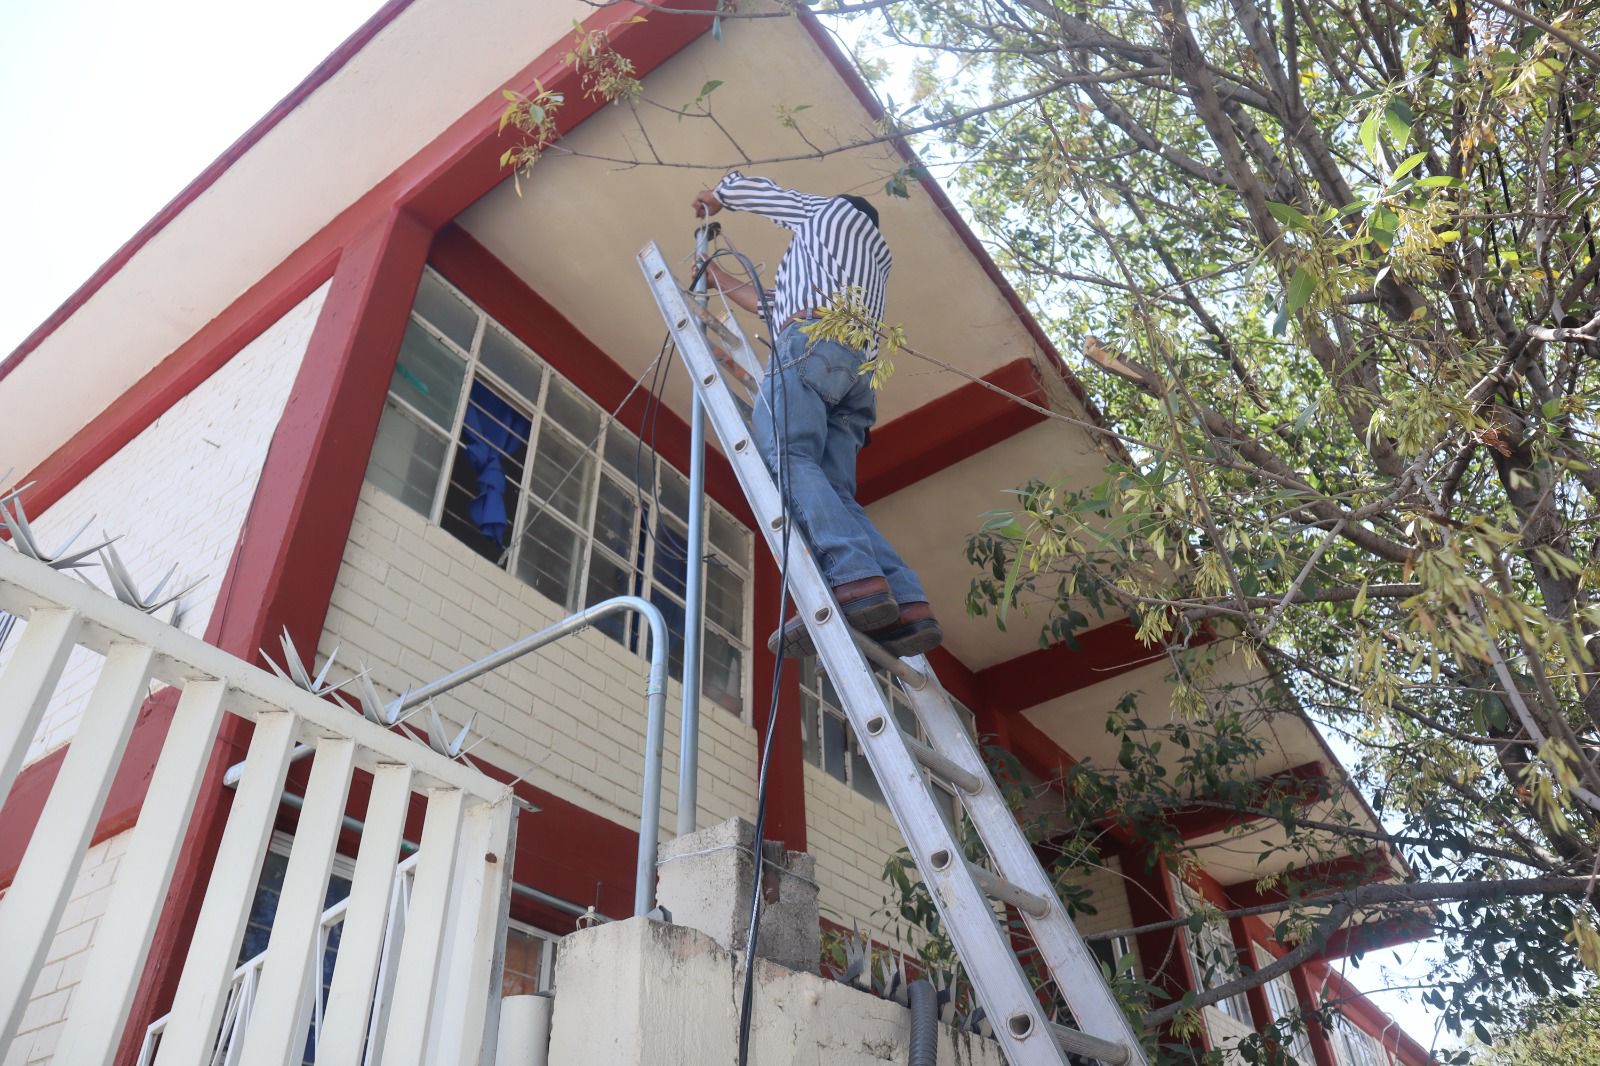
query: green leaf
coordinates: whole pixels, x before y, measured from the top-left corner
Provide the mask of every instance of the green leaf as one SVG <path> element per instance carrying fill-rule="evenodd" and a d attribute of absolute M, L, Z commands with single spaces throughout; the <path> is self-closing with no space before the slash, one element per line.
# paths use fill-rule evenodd
<path fill-rule="evenodd" d="M 1397 181 L 1421 163 L 1426 158 L 1427 152 L 1418 152 L 1409 157 L 1398 166 L 1392 176 L 1391 181 Z"/>
<path fill-rule="evenodd" d="M 1417 188 L 1434 188 L 1439 187 L 1458 188 L 1465 187 L 1466 182 L 1459 178 L 1447 175 L 1437 175 L 1421 178 L 1417 183 Z"/>
<path fill-rule="evenodd" d="M 1397 150 L 1404 148 L 1410 138 L 1414 114 L 1405 100 L 1397 97 L 1390 100 L 1385 109 L 1384 120 L 1386 130 L 1392 143 Z"/>
<path fill-rule="evenodd" d="M 1377 140 L 1381 116 L 1379 112 L 1373 111 L 1362 124 L 1359 130 L 1359 138 L 1369 158 L 1376 159 L 1377 155 Z"/>
<path fill-rule="evenodd" d="M 1286 226 L 1307 232 L 1313 232 L 1313 226 L 1309 218 L 1297 209 L 1290 205 L 1268 201 L 1266 205 L 1269 212 L 1277 221 Z"/>
<path fill-rule="evenodd" d="M 1560 399 L 1552 399 L 1542 404 L 1542 410 L 1545 417 L 1552 419 L 1558 417 L 1561 413 L 1562 404 Z"/>
<path fill-rule="evenodd" d="M 521 94 L 514 90 L 506 87 L 502 92 L 503 97 L 508 100 L 514 102 L 518 102 L 522 99 Z"/>
<path fill-rule="evenodd" d="M 702 87 L 697 95 L 697 101 L 701 100 L 708 96 L 725 83 L 721 80 L 708 80 Z"/>
<path fill-rule="evenodd" d="M 1019 575 L 1022 562 L 1023 552 L 1018 549 L 1013 560 L 1004 584 L 998 610 L 998 618 L 1003 623 L 1014 593 Z"/>
<path fill-rule="evenodd" d="M 1315 290 L 1318 276 L 1303 262 L 1296 270 L 1289 285 L 1286 300 L 1286 309 L 1289 314 L 1293 314 L 1305 305 Z"/>

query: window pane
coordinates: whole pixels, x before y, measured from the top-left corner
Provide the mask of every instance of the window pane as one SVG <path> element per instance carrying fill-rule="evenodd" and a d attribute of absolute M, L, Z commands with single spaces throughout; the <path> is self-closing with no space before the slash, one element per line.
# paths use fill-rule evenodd
<path fill-rule="evenodd" d="M 729 569 L 714 555 L 706 564 L 706 616 L 714 623 L 736 637 L 743 637 L 744 603 L 744 580 Z"/>
<path fill-rule="evenodd" d="M 743 706 L 742 665 L 742 652 L 715 631 L 707 629 L 704 636 L 704 651 L 702 663 L 702 688 L 704 694 L 725 708 L 736 713 L 742 713 Z"/>
<path fill-rule="evenodd" d="M 684 477 L 675 471 L 663 466 L 660 472 L 660 502 L 667 511 L 686 522 L 688 515 L 688 501 L 689 497 L 688 484 Z"/>
<path fill-rule="evenodd" d="M 591 606 L 604 600 L 631 593 L 632 576 L 628 569 L 600 551 L 595 549 L 591 557 L 585 604 Z M 619 612 L 608 616 L 595 624 L 595 628 L 619 641 L 625 641 L 631 616 L 626 612 Z"/>
<path fill-rule="evenodd" d="M 522 347 L 503 331 L 491 323 L 486 326 L 479 357 L 482 364 L 501 378 L 525 400 L 530 403 L 537 401 L 544 368 L 532 360 Z"/>
<path fill-rule="evenodd" d="M 541 966 L 547 941 L 529 931 L 509 925 L 506 936 L 504 973 L 501 996 L 528 995 L 543 991 L 540 980 Z"/>
<path fill-rule="evenodd" d="M 535 514 L 530 512 L 518 562 L 518 576 L 554 601 L 570 608 L 573 602 L 581 556 L 578 535 L 548 510 L 542 510 Z"/>
<path fill-rule="evenodd" d="M 814 765 L 821 765 L 820 749 L 817 734 L 817 705 L 813 697 L 802 690 L 801 699 L 801 708 L 804 760 Z"/>
<path fill-rule="evenodd" d="M 597 437 L 600 424 L 600 410 L 575 389 L 563 382 L 553 380 L 546 403 L 546 413 L 587 445 Z"/>
<path fill-rule="evenodd" d="M 685 593 L 687 558 L 687 533 L 683 526 L 672 520 L 663 516 L 657 526 L 653 567 L 653 580 L 661 587 L 681 598 Z"/>
<path fill-rule="evenodd" d="M 823 736 L 823 769 L 832 776 L 841 781 L 846 779 L 844 766 L 846 745 L 845 726 L 842 720 L 832 714 L 824 712 L 822 716 Z"/>
<path fill-rule="evenodd" d="M 623 557 L 631 555 L 636 541 L 635 524 L 637 505 L 631 490 L 608 476 L 601 477 L 594 527 L 596 542 Z"/>
<path fill-rule="evenodd" d="M 851 767 L 851 784 L 856 791 L 877 802 L 884 803 L 884 797 L 865 755 L 856 738 L 852 735 L 850 745 Z"/>
<path fill-rule="evenodd" d="M 478 316 L 474 308 L 454 293 L 430 271 L 424 271 L 413 306 L 430 324 L 465 350 L 470 350 Z"/>
<path fill-rule="evenodd" d="M 594 474 L 595 459 L 592 453 L 588 452 L 547 420 L 541 426 L 533 468 L 531 486 L 536 497 L 575 522 L 585 523 L 588 498 Z"/>
<path fill-rule="evenodd" d="M 713 547 L 728 557 L 738 568 L 742 569 L 748 566 L 748 535 L 744 527 L 713 507 L 708 507 L 710 540 Z"/>
<path fill-rule="evenodd" d="M 377 432 L 366 475 L 367 480 L 422 515 L 429 516 L 446 452 L 446 443 L 444 439 L 418 422 L 391 400 L 386 403 Z"/>
<path fill-rule="evenodd" d="M 669 673 L 672 678 L 681 681 L 682 677 L 685 610 L 680 602 L 667 595 L 658 587 L 651 592 L 650 601 L 661 611 L 670 634 Z"/>
<path fill-rule="evenodd" d="M 532 419 L 497 390 L 481 380 L 473 383 L 440 524 L 474 551 L 498 565 L 511 539 L 511 524 L 516 515 Z"/>
<path fill-rule="evenodd" d="M 638 439 L 614 421 L 608 424 L 605 437 L 604 451 L 606 460 L 629 480 L 630 486 L 636 480 L 648 483 L 650 475 L 649 468 L 650 457 L 648 452 L 640 446 Z"/>
<path fill-rule="evenodd" d="M 442 427 L 453 427 L 465 373 L 465 363 L 455 352 L 413 321 L 408 324 L 390 385 L 391 392 Z"/>

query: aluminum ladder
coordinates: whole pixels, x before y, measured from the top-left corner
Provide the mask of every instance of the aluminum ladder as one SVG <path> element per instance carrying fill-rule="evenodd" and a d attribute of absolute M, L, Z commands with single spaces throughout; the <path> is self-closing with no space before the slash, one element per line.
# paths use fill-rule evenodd
<path fill-rule="evenodd" d="M 1148 1066 L 1141 1045 L 998 789 L 953 704 L 923 655 L 901 660 L 849 628 L 801 535 L 790 537 L 789 589 L 875 776 L 965 966 L 986 1015 L 1012 1066 L 1064 1066 L 1069 1054 L 1114 1066 Z M 720 320 L 683 292 L 654 241 L 639 252 L 638 261 L 709 419 L 775 558 L 782 550 L 784 515 L 778 489 L 755 445 L 746 419 L 759 394 L 742 401 L 723 375 L 747 391 L 761 378 L 760 364 L 731 316 Z M 1041 959 L 1080 1028 L 1067 1028 L 1052 1021 L 1019 961 L 1010 935 L 996 918 L 995 900 L 1015 908 L 1024 919 Z M 990 869 L 966 861 L 958 838 L 939 811 L 922 773 L 924 769 L 954 788 L 987 851 Z M 905 691 L 930 745 L 902 732 L 868 662 L 886 667 Z"/>

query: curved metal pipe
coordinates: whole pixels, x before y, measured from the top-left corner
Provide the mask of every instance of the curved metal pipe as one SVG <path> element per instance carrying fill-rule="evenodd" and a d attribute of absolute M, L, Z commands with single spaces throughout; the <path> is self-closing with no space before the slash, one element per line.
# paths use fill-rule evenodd
<path fill-rule="evenodd" d="M 649 653 L 650 665 L 646 683 L 647 711 L 644 775 L 641 795 L 639 848 L 635 892 L 635 914 L 645 914 L 654 907 L 655 873 L 660 821 L 666 683 L 668 671 L 670 633 L 658 607 L 641 597 L 628 595 L 606 599 L 401 697 L 398 710 L 409 709 L 618 612 L 635 611 L 644 617 L 650 629 Z M 698 750 L 698 721 L 692 719 L 683 723 L 680 732 L 680 764 L 694 765 L 689 752 Z M 223 778 L 226 787 L 236 787 L 245 766 L 242 761 L 230 767 Z M 313 747 L 298 744 L 291 756 L 291 762 L 311 755 Z M 694 794 L 693 782 L 680 782 L 680 793 Z"/>

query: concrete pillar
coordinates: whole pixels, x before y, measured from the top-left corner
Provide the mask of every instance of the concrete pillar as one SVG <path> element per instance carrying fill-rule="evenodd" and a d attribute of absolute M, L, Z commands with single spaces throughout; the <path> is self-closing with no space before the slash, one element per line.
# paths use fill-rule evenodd
<path fill-rule="evenodd" d="M 757 875 L 754 857 L 754 826 L 737 817 L 663 844 L 658 859 L 658 903 L 669 911 L 672 923 L 705 932 L 723 949 L 742 954 L 747 942 L 751 889 Z M 786 851 L 780 842 L 766 842 L 760 876 L 763 905 L 756 955 L 796 971 L 819 973 L 821 945 L 814 858 L 802 852 Z"/>

